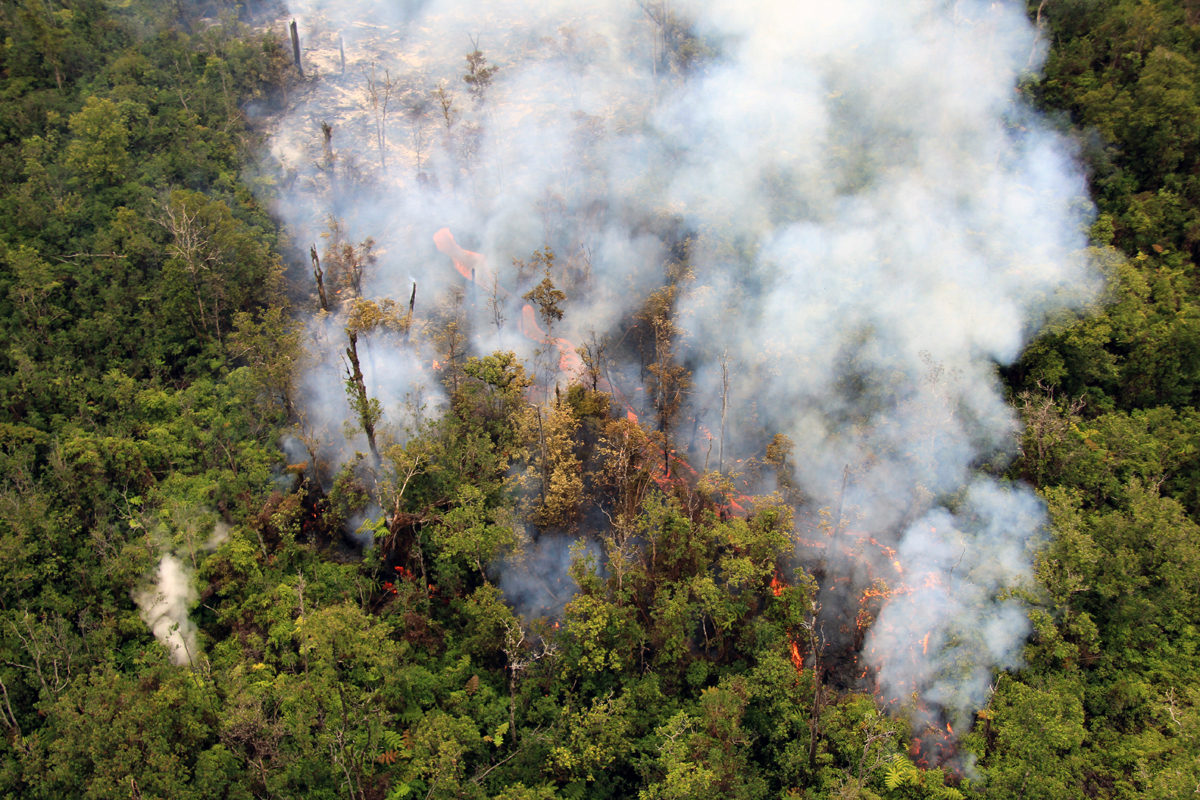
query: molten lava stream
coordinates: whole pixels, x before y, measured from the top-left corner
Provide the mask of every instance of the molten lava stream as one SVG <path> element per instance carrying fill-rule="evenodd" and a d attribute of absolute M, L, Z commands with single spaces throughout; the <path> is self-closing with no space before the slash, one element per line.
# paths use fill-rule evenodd
<path fill-rule="evenodd" d="M 485 288 L 492 282 L 492 274 L 486 265 L 486 258 L 481 254 L 467 250 L 458 245 L 448 228 L 442 228 L 434 234 L 433 239 L 437 249 L 450 257 L 457 272 L 465 279 Z M 536 343 L 553 345 L 559 352 L 559 369 L 568 376 L 568 383 L 579 380 L 583 373 L 583 364 L 572 343 L 565 339 L 551 337 L 538 326 L 535 311 L 531 305 L 525 304 L 522 309 L 520 328 L 522 334 Z"/>

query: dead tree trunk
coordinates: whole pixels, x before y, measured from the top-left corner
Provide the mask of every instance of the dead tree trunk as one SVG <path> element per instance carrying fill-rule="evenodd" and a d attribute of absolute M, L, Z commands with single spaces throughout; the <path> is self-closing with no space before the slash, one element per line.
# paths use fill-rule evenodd
<path fill-rule="evenodd" d="M 379 454 L 376 443 L 375 429 L 376 411 L 368 396 L 363 375 L 357 351 L 357 332 L 351 329 L 347 329 L 350 345 L 346 350 L 352 369 L 350 377 L 356 397 L 356 404 L 360 422 L 368 440 L 369 449 L 377 464 L 379 460 Z"/>
<path fill-rule="evenodd" d="M 728 404 L 728 396 L 730 385 L 730 380 L 728 350 L 722 353 L 719 361 L 721 368 L 722 378 L 721 414 L 718 465 L 718 472 L 723 474 L 723 455 L 726 425 L 726 419 Z"/>
<path fill-rule="evenodd" d="M 404 335 L 406 345 L 410 337 L 410 333 L 414 317 L 415 305 L 415 297 L 417 289 L 417 285 L 414 280 L 412 291 L 410 297 L 408 317 L 405 323 L 405 330 Z"/>
<path fill-rule="evenodd" d="M 290 24 L 290 33 L 294 56 L 295 63 L 302 78 L 304 74 L 301 59 L 301 54 L 297 26 L 294 19 Z"/>
<path fill-rule="evenodd" d="M 849 465 L 847 464 L 844 469 L 843 478 L 838 498 L 838 502 L 834 518 L 833 525 L 832 536 L 836 538 L 838 535 L 842 520 L 844 499 L 849 475 Z"/>
<path fill-rule="evenodd" d="M 333 128 L 326 121 L 322 121 L 321 125 L 324 141 L 323 147 L 324 167 L 329 174 L 331 191 L 336 204 L 338 197 L 338 189 L 336 163 L 336 155 L 333 150 L 332 145 L 332 140 Z"/>
<path fill-rule="evenodd" d="M 313 266 L 314 276 L 316 280 L 319 296 L 319 300 L 323 311 L 329 312 L 327 297 L 323 281 L 324 274 L 321 268 L 319 256 L 315 244 L 310 246 L 310 255 Z"/>

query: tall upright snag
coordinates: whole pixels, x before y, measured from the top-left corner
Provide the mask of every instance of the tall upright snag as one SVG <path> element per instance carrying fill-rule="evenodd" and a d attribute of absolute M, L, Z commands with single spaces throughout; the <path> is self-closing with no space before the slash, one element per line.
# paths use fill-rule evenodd
<path fill-rule="evenodd" d="M 323 137 L 323 166 L 329 178 L 332 197 L 335 206 L 337 205 L 339 196 L 337 172 L 337 158 L 332 146 L 333 127 L 326 121 L 322 121 L 320 125 Z"/>
<path fill-rule="evenodd" d="M 414 318 L 415 308 L 415 298 L 417 290 L 417 284 L 414 280 L 410 297 L 408 315 L 405 322 L 404 339 L 405 343 L 409 342 L 411 329 Z"/>
<path fill-rule="evenodd" d="M 346 330 L 350 345 L 345 352 L 350 362 L 350 367 L 347 371 L 347 390 L 350 395 L 361 426 L 367 437 L 368 445 L 377 466 L 379 462 L 379 452 L 377 447 L 375 425 L 381 415 L 378 401 L 369 398 L 360 364 L 358 352 L 358 332 L 349 326 Z"/>
<path fill-rule="evenodd" d="M 328 301 L 324 284 L 324 274 L 321 267 L 318 252 L 315 244 L 310 246 L 310 256 L 313 267 L 313 271 L 317 286 L 320 304 L 323 311 L 329 312 L 329 308 Z"/>
<path fill-rule="evenodd" d="M 298 36 L 297 23 L 293 19 L 290 24 L 290 36 L 292 44 L 294 57 L 294 63 L 302 77 L 304 74 L 301 58 L 300 42 Z"/>

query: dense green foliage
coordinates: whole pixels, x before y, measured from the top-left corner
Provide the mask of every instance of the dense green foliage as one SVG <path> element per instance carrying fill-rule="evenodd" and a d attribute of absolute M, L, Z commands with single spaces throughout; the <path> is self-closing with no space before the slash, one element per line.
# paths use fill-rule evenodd
<path fill-rule="evenodd" d="M 792 660 L 816 635 L 813 580 L 790 562 L 795 545 L 788 490 L 733 515 L 718 479 L 658 481 L 662 436 L 614 414 L 597 378 L 535 404 L 536 381 L 509 352 L 474 358 L 462 352 L 453 309 L 435 321 L 453 404 L 440 419 L 415 418 L 405 437 L 381 435 L 321 491 L 322 451 L 308 440 L 310 460 L 289 465 L 279 447 L 282 430 L 308 431 L 293 403 L 301 336 L 287 314 L 279 232 L 257 199 L 270 192 L 247 113 L 280 102 L 298 78 L 283 43 L 254 33 L 218 4 L 75 1 L 62 7 L 27 0 L 0 5 L 0 563 L 0 793 L 10 797 L 695 798 L 1185 797 L 1200 786 L 1200 251 L 1200 7 L 1186 0 L 1050 0 L 1030 3 L 1050 50 L 1046 71 L 1021 89 L 1079 141 L 1100 213 L 1091 236 L 1112 273 L 1109 301 L 1085 315 L 1056 318 L 1004 377 L 1026 425 L 1010 474 L 1037 487 L 1055 520 L 1027 595 L 1034 628 L 1022 670 L 997 676 L 990 701 L 960 741 L 960 772 L 912 761 L 920 731 L 867 696 L 822 685 Z M 563 540 L 585 515 L 606 516 L 605 534 L 573 553 L 569 586 L 534 587 L 552 616 L 521 619 L 495 584 L 497 560 L 535 558 L 520 518 Z M 198 588 L 157 619 L 138 607 L 169 558 Z M 392 307 L 360 303 L 349 317 L 355 336 L 408 336 L 414 322 Z M 340 532 L 354 519 L 376 542 L 362 557 L 349 557 Z M 373 405 L 351 377 L 347 390 L 363 431 L 373 424 Z M 790 445 L 779 436 L 765 462 L 783 473 Z M 654 375 L 669 390 L 686 378 L 665 362 Z"/>

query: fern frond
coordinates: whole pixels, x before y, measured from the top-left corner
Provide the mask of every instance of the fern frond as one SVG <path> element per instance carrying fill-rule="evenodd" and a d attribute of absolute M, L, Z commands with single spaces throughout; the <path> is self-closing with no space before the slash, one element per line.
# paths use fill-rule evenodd
<path fill-rule="evenodd" d="M 391 730 L 385 730 L 380 734 L 384 744 L 390 750 L 399 750 L 408 751 L 409 739 L 407 735 L 408 731 L 405 731 L 405 735 L 399 734 Z"/>

